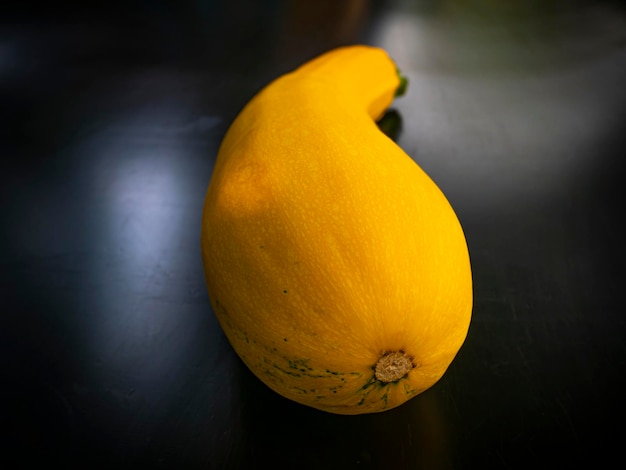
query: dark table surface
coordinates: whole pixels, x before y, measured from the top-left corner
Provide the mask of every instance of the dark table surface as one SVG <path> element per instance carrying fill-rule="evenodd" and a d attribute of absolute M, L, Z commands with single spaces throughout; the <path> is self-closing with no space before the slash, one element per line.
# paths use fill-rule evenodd
<path fill-rule="evenodd" d="M 257 469 L 564 468 L 592 457 L 596 469 L 623 453 L 625 347 L 623 202 L 626 142 L 626 11 L 618 2 L 446 0 L 382 1 L 136 1 L 119 8 L 103 1 L 69 11 L 56 4 L 35 12 L 24 6 L 5 7 L 0 19 L 0 180 L 2 224 L 0 247 L 1 468 L 15 468 L 42 461 L 64 467 Z M 386 48 L 410 80 L 409 94 L 393 103 L 402 125 L 396 141 L 427 171 L 449 197 L 465 229 L 473 265 L 476 304 L 467 341 L 445 376 L 431 389 L 397 409 L 380 414 L 349 417 L 331 415 L 287 401 L 260 384 L 235 356 L 214 318 L 204 284 L 199 245 L 201 208 L 220 140 L 241 107 L 268 81 L 333 46 L 362 42 Z"/>

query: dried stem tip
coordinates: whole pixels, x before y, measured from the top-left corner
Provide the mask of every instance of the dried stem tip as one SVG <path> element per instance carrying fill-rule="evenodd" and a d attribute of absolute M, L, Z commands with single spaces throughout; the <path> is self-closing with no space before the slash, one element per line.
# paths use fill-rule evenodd
<path fill-rule="evenodd" d="M 375 366 L 375 378 L 384 383 L 394 382 L 406 376 L 414 366 L 412 358 L 403 351 L 399 351 L 387 352 L 382 355 Z"/>

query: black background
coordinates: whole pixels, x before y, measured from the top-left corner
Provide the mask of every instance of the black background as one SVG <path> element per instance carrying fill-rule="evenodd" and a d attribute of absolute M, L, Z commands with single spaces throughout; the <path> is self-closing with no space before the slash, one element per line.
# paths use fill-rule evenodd
<path fill-rule="evenodd" d="M 0 18 L 0 152 L 1 198 L 0 267 L 1 442 L 0 467 L 16 468 L 42 461 L 64 467 L 256 469 L 545 468 L 562 468 L 591 457 L 598 468 L 622 454 L 625 363 L 623 181 L 626 146 L 626 10 L 619 2 L 454 0 L 356 1 L 137 1 L 123 3 L 95 2 L 81 7 L 4 5 Z M 410 80 L 408 94 L 394 103 L 397 142 L 429 173 L 447 195 L 465 228 L 473 265 L 476 304 L 467 341 L 441 382 L 401 407 L 381 414 L 351 417 L 331 415 L 288 402 L 259 384 L 233 353 L 212 314 L 203 279 L 199 245 L 201 208 L 220 140 L 241 107 L 268 81 L 334 46 L 363 42 L 386 48 Z"/>

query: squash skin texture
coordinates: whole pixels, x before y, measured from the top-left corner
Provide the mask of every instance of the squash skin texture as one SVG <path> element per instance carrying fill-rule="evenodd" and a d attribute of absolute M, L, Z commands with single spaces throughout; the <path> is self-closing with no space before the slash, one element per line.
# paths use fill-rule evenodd
<path fill-rule="evenodd" d="M 472 312 L 472 280 L 469 253 L 461 226 L 446 197 L 424 171 L 398 146 L 378 129 L 375 122 L 391 103 L 401 82 L 395 65 L 384 50 L 367 46 L 348 46 L 328 52 L 270 83 L 247 104 L 229 129 L 221 145 L 204 203 L 201 242 L 206 282 L 214 312 L 235 352 L 259 379 L 284 397 L 321 410 L 345 415 L 378 412 L 394 408 L 432 386 L 444 374 L 466 338 Z M 401 379 L 386 383 L 376 378 L 375 367 L 380 358 L 389 352 L 399 352 L 409 358 L 413 368 Z"/>

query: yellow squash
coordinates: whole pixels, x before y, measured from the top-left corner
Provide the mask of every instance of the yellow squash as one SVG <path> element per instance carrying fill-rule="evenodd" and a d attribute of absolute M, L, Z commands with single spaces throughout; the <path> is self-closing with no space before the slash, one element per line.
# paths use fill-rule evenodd
<path fill-rule="evenodd" d="M 247 104 L 229 129 L 221 145 L 204 204 L 201 241 L 206 281 L 214 312 L 235 351 L 258 378 L 281 395 L 311 407 L 339 414 L 359 414 L 392 409 L 433 385 L 443 375 L 467 336 L 472 307 L 472 283 L 468 251 L 463 231 L 454 212 L 442 192 L 415 162 L 377 127 L 375 120 L 382 115 L 403 83 L 393 62 L 381 48 L 353 46 L 333 50 L 274 80 Z"/>

